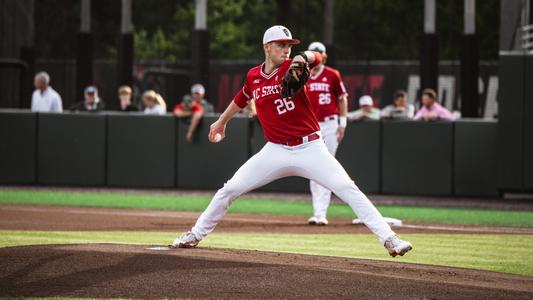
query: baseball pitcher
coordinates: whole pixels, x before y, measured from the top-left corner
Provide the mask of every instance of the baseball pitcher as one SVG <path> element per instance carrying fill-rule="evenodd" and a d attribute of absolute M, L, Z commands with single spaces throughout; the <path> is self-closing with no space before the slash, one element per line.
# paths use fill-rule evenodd
<path fill-rule="evenodd" d="M 402 255 L 411 250 L 412 246 L 409 242 L 401 240 L 385 221 L 379 212 L 354 183 L 340 164 L 329 152 L 321 136 L 320 128 L 306 90 L 305 84 L 309 76 L 309 69 L 321 64 L 322 56 L 319 52 L 307 51 L 298 54 L 290 59 L 292 45 L 300 43 L 297 39 L 293 39 L 289 30 L 283 26 L 276 25 L 266 30 L 263 37 L 264 63 L 249 70 L 244 84 L 222 115 L 211 125 L 208 137 L 211 142 L 217 142 L 224 139 L 226 126 L 230 119 L 253 99 L 255 102 L 258 118 L 261 123 L 267 142 L 263 148 L 240 167 L 234 175 L 214 196 L 211 202 L 190 231 L 183 234 L 173 242 L 172 247 L 191 248 L 197 246 L 200 241 L 212 231 L 224 216 L 230 206 L 240 195 L 265 185 L 277 179 L 289 176 L 300 176 L 314 181 L 332 191 L 349 205 L 371 231 L 375 234 L 391 256 Z"/>

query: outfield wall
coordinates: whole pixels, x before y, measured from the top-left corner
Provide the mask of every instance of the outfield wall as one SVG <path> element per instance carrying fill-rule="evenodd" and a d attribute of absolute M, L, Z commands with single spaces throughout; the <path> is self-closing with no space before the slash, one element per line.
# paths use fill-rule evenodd
<path fill-rule="evenodd" d="M 222 186 L 242 164 L 265 144 L 260 125 L 255 119 L 237 117 L 228 124 L 226 140 L 218 144 L 210 144 L 206 138 L 210 124 L 216 120 L 216 116 L 205 116 L 192 143 L 186 142 L 185 135 L 188 122 L 171 116 L 149 116 L 138 113 L 127 114 L 115 113 L 94 114 L 80 113 L 35 113 L 17 110 L 0 110 L 0 184 L 136 187 L 143 188 L 215 189 Z M 421 195 L 498 196 L 496 139 L 497 125 L 496 121 L 461 120 L 454 122 L 370 121 L 348 124 L 345 139 L 338 149 L 337 157 L 362 191 L 370 193 Z M 280 179 L 260 189 L 264 191 L 287 192 L 308 192 L 308 180 L 300 178 Z"/>

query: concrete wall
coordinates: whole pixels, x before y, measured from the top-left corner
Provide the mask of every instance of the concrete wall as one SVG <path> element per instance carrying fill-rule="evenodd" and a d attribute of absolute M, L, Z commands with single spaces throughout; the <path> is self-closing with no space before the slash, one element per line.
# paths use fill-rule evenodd
<path fill-rule="evenodd" d="M 57 114 L 2 110 L 0 114 L 0 184 L 30 184 L 104 186 L 204 189 L 219 189 L 247 159 L 259 151 L 265 143 L 261 128 L 257 121 L 246 118 L 235 118 L 228 124 L 226 139 L 215 145 L 207 141 L 209 126 L 217 118 L 205 117 L 191 143 L 184 138 L 189 122 L 170 116 L 147 116 L 140 114 L 109 113 L 105 114 Z M 348 124 L 345 138 L 338 149 L 337 158 L 360 188 L 368 193 L 431 195 L 496 196 L 499 189 L 496 173 L 499 158 L 496 146 L 498 125 L 494 121 L 462 120 L 455 122 L 369 121 Z M 294 177 L 281 179 L 262 187 L 262 191 L 297 192 L 309 192 L 308 180 Z"/>
<path fill-rule="evenodd" d="M 188 142 L 185 137 L 189 123 L 185 120 L 181 120 L 177 121 L 176 133 L 177 177 L 176 186 L 183 188 L 200 189 L 218 189 L 227 181 L 248 158 L 248 138 L 249 134 L 248 129 L 248 118 L 234 118 L 227 126 L 225 139 L 217 144 L 210 143 L 207 139 L 209 127 L 216 119 L 215 117 L 205 117 L 202 123 L 196 132 L 192 142 Z"/>
<path fill-rule="evenodd" d="M 106 181 L 106 115 L 90 114 L 65 114 L 43 113 L 38 115 L 37 144 L 38 159 L 37 163 L 38 175 L 37 180 L 39 184 L 56 185 L 104 185 Z"/>
<path fill-rule="evenodd" d="M 345 137 L 340 145 L 336 156 L 339 161 L 344 167 L 349 175 L 363 192 L 368 193 L 380 193 L 381 157 L 381 123 L 377 121 L 365 121 L 356 123 L 349 123 L 345 132 Z"/>
<path fill-rule="evenodd" d="M 6 111 L 0 111 L 0 184 L 31 184 L 36 182 L 36 175 L 37 159 L 36 155 L 37 151 L 36 143 L 37 139 L 37 114 L 28 112 Z"/>
<path fill-rule="evenodd" d="M 111 186 L 138 187 L 174 187 L 176 176 L 175 164 L 176 158 L 175 151 L 175 118 L 171 116 L 154 116 L 139 114 L 108 114 L 107 133 L 107 184 Z"/>
<path fill-rule="evenodd" d="M 448 195 L 452 194 L 453 138 L 453 122 L 439 122 L 383 121 L 382 126 L 382 192 L 393 194 Z"/>

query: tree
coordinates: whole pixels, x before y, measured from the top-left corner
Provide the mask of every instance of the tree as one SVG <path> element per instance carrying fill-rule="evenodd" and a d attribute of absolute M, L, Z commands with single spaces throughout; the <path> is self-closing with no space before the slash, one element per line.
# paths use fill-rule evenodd
<path fill-rule="evenodd" d="M 418 59 L 419 51 L 418 37 L 422 34 L 423 22 L 423 0 L 336 0 L 334 39 L 340 59 L 362 60 L 379 59 Z M 151 60 L 182 61 L 191 59 L 191 35 L 194 24 L 195 2 L 191 0 L 153 0 L 149 1 L 133 1 L 133 17 L 136 60 Z M 262 59 L 261 40 L 264 30 L 276 23 L 276 1 L 262 0 L 210 0 L 208 4 L 208 28 L 210 35 L 210 59 Z M 76 35 L 79 30 L 79 1 L 59 0 L 35 0 L 36 48 L 37 57 L 64 58 L 75 58 Z M 92 0 L 92 30 L 94 34 L 95 58 L 116 58 L 120 21 L 120 1 Z M 293 50 L 301 51 L 312 41 L 322 39 L 324 2 L 320 0 L 288 0 L 292 8 L 287 27 L 303 42 Z M 458 59 L 463 25 L 463 0 L 437 1 L 437 28 L 440 39 L 440 59 Z M 499 0 L 477 1 L 476 25 L 480 43 L 480 58 L 485 59 L 496 59 L 498 55 Z"/>

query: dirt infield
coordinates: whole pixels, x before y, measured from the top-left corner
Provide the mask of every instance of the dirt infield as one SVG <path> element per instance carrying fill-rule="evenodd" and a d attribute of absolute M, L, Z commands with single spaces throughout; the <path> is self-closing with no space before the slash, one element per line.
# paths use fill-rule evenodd
<path fill-rule="evenodd" d="M 166 251 L 152 251 L 143 246 L 96 244 L 98 245 L 40 246 L 0 248 L 0 271 L 0 296 L 29 296 L 33 297 L 54 296 L 68 297 L 151 298 L 303 298 L 420 299 L 533 299 L 533 278 L 520 276 L 453 268 L 315 256 L 246 251 L 210 249 L 181 249 Z"/>
<path fill-rule="evenodd" d="M 0 297 L 34 297 L 57 296 L 66 297 L 151 298 L 344 298 L 381 299 L 385 298 L 448 299 L 504 299 L 533 299 L 533 277 L 465 269 L 356 259 L 250 251 L 201 248 L 162 251 L 148 250 L 149 246 L 91 244 L 87 245 L 55 245 L 0 248 Z M 200 213 L 93 208 L 11 205 L 0 205 L 0 230 L 70 230 L 185 231 L 192 226 Z M 216 230 L 226 232 L 323 233 L 369 233 L 367 227 L 351 225 L 349 219 L 332 219 L 332 224 L 324 227 L 305 225 L 306 217 L 228 214 Z M 394 228 L 398 232 L 487 232 L 532 233 L 531 229 L 519 229 L 456 226 L 445 227 L 428 224 L 408 224 L 408 227 Z"/>
<path fill-rule="evenodd" d="M 153 211 L 145 210 L 71 207 L 51 206 L 8 205 L 0 205 L 0 229 L 17 230 L 85 231 L 118 231 L 123 230 L 130 231 L 173 231 L 182 232 L 190 229 L 200 214 L 199 212 Z M 329 226 L 310 226 L 306 224 L 307 218 L 303 216 L 284 216 L 236 214 L 229 213 L 217 227 L 216 232 L 301 233 L 315 234 L 320 233 L 371 233 L 364 225 L 352 225 L 350 218 L 331 218 Z M 498 227 L 447 225 L 409 223 L 402 227 L 395 227 L 394 230 L 399 233 L 437 232 L 458 233 L 504 233 L 533 234 L 533 228 L 514 228 Z"/>

